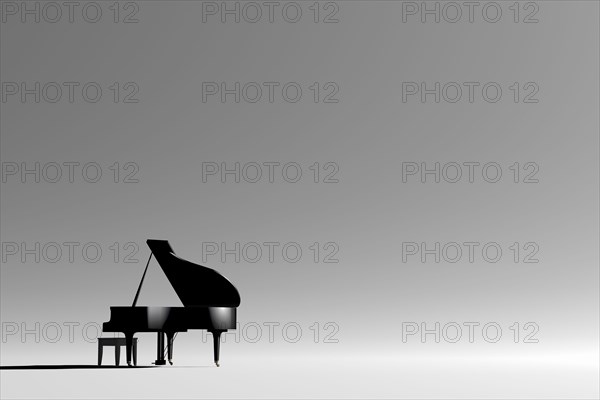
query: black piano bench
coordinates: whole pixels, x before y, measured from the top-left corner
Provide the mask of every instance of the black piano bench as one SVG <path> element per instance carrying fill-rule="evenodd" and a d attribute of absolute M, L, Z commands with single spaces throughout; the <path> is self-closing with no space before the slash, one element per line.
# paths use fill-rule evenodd
<path fill-rule="evenodd" d="M 107 338 L 98 337 L 98 363 L 99 367 L 102 363 L 103 349 L 104 346 L 115 346 L 115 363 L 118 367 L 120 363 L 120 346 L 126 346 L 126 339 L 117 337 Z M 132 351 L 133 363 L 136 367 L 137 364 L 137 338 L 133 338 Z"/>

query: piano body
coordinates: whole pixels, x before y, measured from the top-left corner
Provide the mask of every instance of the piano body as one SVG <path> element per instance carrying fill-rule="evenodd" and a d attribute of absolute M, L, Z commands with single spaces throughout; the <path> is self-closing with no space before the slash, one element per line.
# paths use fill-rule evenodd
<path fill-rule="evenodd" d="M 126 343 L 127 364 L 131 366 L 133 335 L 138 332 L 157 332 L 157 356 L 156 365 L 165 365 L 164 353 L 165 335 L 167 339 L 167 351 L 169 363 L 172 364 L 173 340 L 176 332 L 185 332 L 189 329 L 205 329 L 212 333 L 214 345 L 214 362 L 219 367 L 220 334 L 236 327 L 236 311 L 241 301 L 239 293 L 231 282 L 214 270 L 193 263 L 177 257 L 167 240 L 150 240 L 146 242 L 152 251 L 131 307 L 125 306 L 110 306 L 110 321 L 103 323 L 103 332 L 121 332 L 125 335 Z M 184 307 L 148 307 L 136 305 L 150 261 L 153 254 L 182 302 Z"/>

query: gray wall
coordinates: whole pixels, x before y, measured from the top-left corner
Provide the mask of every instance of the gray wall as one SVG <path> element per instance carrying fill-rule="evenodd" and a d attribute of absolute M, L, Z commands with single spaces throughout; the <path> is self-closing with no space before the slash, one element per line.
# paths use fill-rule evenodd
<path fill-rule="evenodd" d="M 298 23 L 288 22 L 282 15 L 284 1 L 273 10 L 273 23 L 263 2 L 261 20 L 251 24 L 256 9 L 242 1 L 240 22 L 210 14 L 213 6 L 233 8 L 236 3 L 142 1 L 121 5 L 117 24 L 112 3 L 100 1 L 86 7 L 88 21 L 101 8 L 100 22 L 87 22 L 82 15 L 83 3 L 74 9 L 71 23 L 65 5 L 58 23 L 50 23 L 57 9 L 40 4 L 40 22 L 22 11 L 36 2 L 3 2 L 1 30 L 1 153 L 3 173 L 1 196 L 2 269 L 1 274 L 2 365 L 49 363 L 82 364 L 95 362 L 95 327 L 109 319 L 109 305 L 130 305 L 149 253 L 146 238 L 167 238 L 179 256 L 218 270 L 237 285 L 243 300 L 237 314 L 243 338 L 223 344 L 223 359 L 245 355 L 260 363 L 276 355 L 292 360 L 308 355 L 337 361 L 349 357 L 375 357 L 437 364 L 453 356 L 455 372 L 472 359 L 484 366 L 505 358 L 508 366 L 526 359 L 558 362 L 559 372 L 572 366 L 598 372 L 598 2 L 589 1 L 520 2 L 517 23 L 513 2 L 477 3 L 470 23 L 467 6 L 454 24 L 455 9 L 440 1 L 440 23 L 430 14 L 422 23 L 417 2 L 359 1 L 321 2 L 316 24 L 313 2 L 295 2 L 303 12 Z M 154 261 L 139 299 L 139 305 L 181 305 L 159 267 Z M 180 363 L 210 365 L 210 344 L 202 344 L 200 332 L 179 335 L 175 354 Z M 570 387 L 583 397 L 598 394 L 597 376 Z M 400 397 L 408 393 L 390 381 L 366 394 Z M 527 394 L 533 369 L 510 381 L 519 397 Z M 154 360 L 154 337 L 142 334 L 141 363 Z M 423 322 L 429 330 L 439 323 L 440 344 L 433 334 L 402 336 Z M 486 388 L 459 387 L 458 394 L 495 395 Z M 239 98 L 209 91 L 234 88 L 240 82 Z M 240 176 L 220 174 L 222 166 L 233 170 L 238 162 Z M 467 339 L 469 322 L 477 323 L 473 344 Z M 277 323 L 273 344 L 268 339 L 270 322 Z M 438 164 L 439 177 L 420 173 Z M 69 322 L 75 323 L 73 344 L 68 340 Z M 434 396 L 431 387 L 409 395 Z M 28 389 L 13 387 L 6 394 L 17 396 Z M 494 338 L 497 325 L 503 330 L 496 344 L 487 341 Z M 456 324 L 462 328 L 462 337 L 454 344 Z M 55 323 L 63 335 L 53 344 Z M 288 19 L 295 17 L 293 4 L 286 9 Z M 253 103 L 257 86 L 262 88 L 262 97 Z M 263 335 L 253 344 L 257 323 Z M 38 334 L 21 335 L 23 328 L 37 330 Z M 493 323 L 486 336 L 480 331 L 486 323 Z M 299 325 L 303 337 L 291 342 Z M 503 14 L 495 23 L 495 3 Z M 123 23 L 130 12 L 137 22 Z M 254 183 L 258 164 L 263 175 Z M 293 103 L 298 86 L 303 96 Z M 53 103 L 59 86 L 63 96 Z M 269 181 L 269 161 L 275 174 Z M 55 179 L 58 164 L 63 176 Z"/>

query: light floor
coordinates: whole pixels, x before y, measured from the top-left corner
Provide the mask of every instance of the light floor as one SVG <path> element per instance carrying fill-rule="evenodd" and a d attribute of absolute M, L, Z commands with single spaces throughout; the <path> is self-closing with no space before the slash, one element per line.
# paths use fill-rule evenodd
<path fill-rule="evenodd" d="M 259 355 L 242 355 L 228 354 L 222 361 L 221 367 L 217 368 L 206 360 L 183 360 L 189 363 L 165 367 L 137 368 L 89 368 L 6 370 L 0 370 L 1 399 L 22 398 L 76 398 L 80 399 L 119 398 L 153 399 L 166 398 L 449 398 L 599 398 L 598 365 L 571 365 L 558 362 L 542 362 L 538 360 L 493 360 L 449 358 L 445 360 L 405 359 L 366 356 L 327 358 L 320 356 L 272 357 L 266 358 Z M 109 353 L 106 357 L 107 364 L 113 362 Z"/>

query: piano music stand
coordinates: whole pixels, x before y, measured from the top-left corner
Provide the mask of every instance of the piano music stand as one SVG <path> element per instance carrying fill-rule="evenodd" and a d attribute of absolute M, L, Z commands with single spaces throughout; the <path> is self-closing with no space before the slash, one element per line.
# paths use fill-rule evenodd
<path fill-rule="evenodd" d="M 119 367 L 120 361 L 120 347 L 126 345 L 126 339 L 117 337 L 110 338 L 106 338 L 98 337 L 98 363 L 99 367 L 102 363 L 103 349 L 104 346 L 115 346 L 115 365 Z M 137 338 L 133 338 L 132 354 L 133 356 L 133 363 L 136 367 L 137 363 Z"/>

